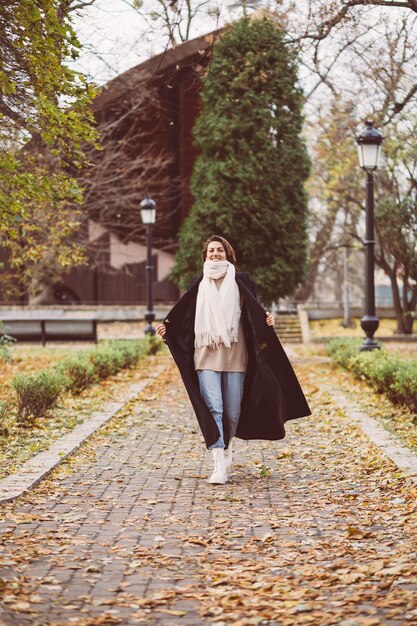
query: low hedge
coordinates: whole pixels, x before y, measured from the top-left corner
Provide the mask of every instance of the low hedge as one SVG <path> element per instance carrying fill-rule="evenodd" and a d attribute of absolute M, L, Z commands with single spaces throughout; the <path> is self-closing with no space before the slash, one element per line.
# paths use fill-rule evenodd
<path fill-rule="evenodd" d="M 30 423 L 37 417 L 45 415 L 56 403 L 62 391 L 65 387 L 66 382 L 65 378 L 61 372 L 52 370 L 42 370 L 32 375 L 19 374 L 13 379 L 12 384 L 16 394 L 17 402 L 17 412 L 18 420 L 22 423 Z"/>
<path fill-rule="evenodd" d="M 328 353 L 335 362 L 349 370 L 358 378 L 365 380 L 379 393 L 385 393 L 392 402 L 404 406 L 417 413 L 417 363 L 413 360 L 400 357 L 389 352 L 383 348 L 379 350 L 360 352 L 361 340 L 349 339 L 333 339 L 326 346 Z"/>
<path fill-rule="evenodd" d="M 21 423 L 31 423 L 36 418 L 44 416 L 47 412 L 55 406 L 62 392 L 67 391 L 76 394 L 91 385 L 117 373 L 124 368 L 130 368 L 134 366 L 142 355 L 155 354 L 163 344 L 160 340 L 153 338 L 147 338 L 143 340 L 112 340 L 101 343 L 91 350 L 77 352 L 55 365 L 54 369 L 45 369 L 33 374 L 19 374 L 11 382 L 16 394 L 16 408 L 18 419 Z"/>

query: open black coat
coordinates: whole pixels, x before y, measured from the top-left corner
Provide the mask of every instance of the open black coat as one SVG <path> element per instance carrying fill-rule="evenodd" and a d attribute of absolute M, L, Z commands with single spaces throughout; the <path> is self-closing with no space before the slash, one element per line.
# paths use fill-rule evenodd
<path fill-rule="evenodd" d="M 288 420 L 310 415 L 310 410 L 292 367 L 273 328 L 266 324 L 266 313 L 257 299 L 253 282 L 244 273 L 236 272 L 236 281 L 243 299 L 242 306 L 242 316 L 248 355 L 248 363 L 240 416 L 236 436 L 244 440 L 255 439 L 277 440 L 285 437 L 284 423 Z M 178 367 L 196 415 L 207 446 L 213 445 L 218 439 L 220 434 L 217 425 L 200 393 L 198 378 L 194 365 L 194 327 L 197 293 L 202 276 L 193 282 L 189 289 L 174 306 L 164 321 L 167 331 L 164 338 Z M 225 429 L 225 446 L 228 447 L 229 435 Z"/>

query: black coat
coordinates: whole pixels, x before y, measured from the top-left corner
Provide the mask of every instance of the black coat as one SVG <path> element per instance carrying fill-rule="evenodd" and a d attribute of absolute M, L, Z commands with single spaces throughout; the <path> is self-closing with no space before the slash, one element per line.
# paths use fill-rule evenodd
<path fill-rule="evenodd" d="M 310 415 L 310 410 L 292 367 L 273 328 L 266 324 L 266 313 L 257 299 L 253 282 L 244 273 L 236 272 L 236 282 L 243 297 L 242 316 L 248 355 L 248 363 L 240 416 L 236 436 L 244 440 L 255 439 L 277 440 L 285 437 L 284 423 L 288 420 Z M 194 325 L 197 294 L 202 275 L 193 282 L 189 289 L 174 306 L 164 321 L 167 331 L 164 338 L 178 367 L 195 412 L 207 446 L 213 445 L 219 437 L 219 430 L 200 393 L 198 378 L 194 365 Z M 225 428 L 224 435 L 226 448 L 229 440 L 229 436 Z"/>

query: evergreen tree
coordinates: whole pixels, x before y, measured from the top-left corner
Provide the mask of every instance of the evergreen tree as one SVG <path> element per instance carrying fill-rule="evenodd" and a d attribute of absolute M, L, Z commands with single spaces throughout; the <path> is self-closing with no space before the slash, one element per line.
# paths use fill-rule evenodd
<path fill-rule="evenodd" d="M 195 140 L 202 151 L 195 164 L 191 186 L 195 202 L 183 224 L 179 236 L 180 245 L 172 275 L 181 288 L 187 285 L 191 277 L 201 273 L 201 241 L 214 234 L 224 236 L 235 247 L 238 257 L 238 269 L 247 272 L 257 284 L 260 297 L 265 304 L 292 293 L 303 278 L 306 266 L 307 244 L 306 224 L 307 218 L 306 196 L 303 186 L 309 171 L 309 161 L 304 143 L 300 137 L 302 126 L 302 93 L 297 83 L 297 68 L 295 54 L 286 41 L 285 32 L 269 18 L 253 19 L 245 17 L 226 29 L 214 46 L 213 59 L 202 90 L 202 111 L 194 129 Z"/>

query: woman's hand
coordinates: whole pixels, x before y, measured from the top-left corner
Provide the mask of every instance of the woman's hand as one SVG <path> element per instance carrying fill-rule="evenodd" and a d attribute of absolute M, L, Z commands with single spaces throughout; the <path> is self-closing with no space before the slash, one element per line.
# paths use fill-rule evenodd
<path fill-rule="evenodd" d="M 156 331 L 159 336 L 163 337 L 166 333 L 166 327 L 164 323 L 161 323 L 161 324 L 157 326 Z"/>
<path fill-rule="evenodd" d="M 267 325 L 272 326 L 275 324 L 275 318 L 271 313 L 267 312 L 266 313 L 266 321 Z"/>

